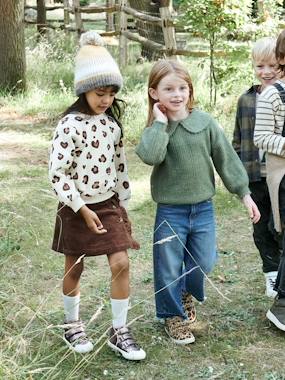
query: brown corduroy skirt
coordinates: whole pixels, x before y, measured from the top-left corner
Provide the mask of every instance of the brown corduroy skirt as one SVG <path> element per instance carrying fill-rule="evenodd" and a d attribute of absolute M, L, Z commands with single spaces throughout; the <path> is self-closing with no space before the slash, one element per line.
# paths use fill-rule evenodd
<path fill-rule="evenodd" d="M 139 245 L 132 237 L 131 224 L 128 218 L 126 210 L 120 206 L 117 197 L 113 197 L 103 202 L 92 204 L 87 204 L 87 207 L 94 211 L 98 216 L 107 232 L 101 235 L 93 232 L 88 228 L 83 218 L 79 212 L 75 213 L 71 208 L 60 203 L 58 207 L 55 226 L 54 237 L 52 247 L 54 251 L 73 256 L 80 256 L 84 254 L 87 256 L 94 256 L 114 253 L 125 250 L 129 248 L 136 249 L 140 249 Z"/>

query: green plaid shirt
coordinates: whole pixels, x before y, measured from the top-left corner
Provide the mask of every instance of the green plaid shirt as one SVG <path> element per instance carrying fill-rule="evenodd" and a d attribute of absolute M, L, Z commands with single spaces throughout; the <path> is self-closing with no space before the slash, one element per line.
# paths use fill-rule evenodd
<path fill-rule="evenodd" d="M 233 147 L 239 156 L 248 174 L 249 180 L 250 182 L 261 181 L 259 150 L 254 144 L 253 141 L 256 113 L 256 98 L 260 87 L 259 85 L 255 85 L 241 95 L 238 101 L 232 143 Z"/>

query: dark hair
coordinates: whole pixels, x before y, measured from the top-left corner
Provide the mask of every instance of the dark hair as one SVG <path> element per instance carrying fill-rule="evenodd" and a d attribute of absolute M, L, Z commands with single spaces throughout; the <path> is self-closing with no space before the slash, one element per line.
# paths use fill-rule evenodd
<path fill-rule="evenodd" d="M 275 55 L 278 62 L 282 59 L 282 61 L 285 57 L 285 30 L 283 30 L 279 35 L 277 39 L 276 46 Z M 285 65 L 281 64 L 279 64 L 279 68 L 284 74 L 285 72 Z"/>
<path fill-rule="evenodd" d="M 74 113 L 79 112 L 89 115 L 94 115 L 94 113 L 90 107 L 86 99 L 85 93 L 83 93 L 79 95 L 77 100 L 70 106 L 65 110 L 61 116 L 63 117 L 70 113 Z M 114 98 L 114 100 L 111 106 L 107 109 L 105 113 L 109 116 L 111 116 L 117 123 L 122 130 L 122 128 L 121 119 L 123 115 L 126 106 L 126 102 L 120 99 Z M 118 92 L 118 87 L 114 86 L 114 92 Z"/>

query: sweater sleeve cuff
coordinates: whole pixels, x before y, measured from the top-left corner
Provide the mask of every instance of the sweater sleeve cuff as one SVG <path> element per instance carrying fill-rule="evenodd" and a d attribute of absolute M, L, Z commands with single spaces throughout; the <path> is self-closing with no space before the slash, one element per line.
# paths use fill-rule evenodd
<path fill-rule="evenodd" d="M 85 202 L 79 197 L 77 197 L 77 198 L 73 200 L 70 204 L 70 206 L 74 212 L 77 212 L 81 207 L 85 205 Z"/>
<path fill-rule="evenodd" d="M 154 121 L 152 125 L 152 128 L 158 128 L 164 130 L 166 130 L 167 124 L 163 122 L 159 121 Z"/>
<path fill-rule="evenodd" d="M 236 194 L 241 198 L 239 199 L 243 199 L 244 196 L 248 194 L 250 195 L 251 193 L 248 187 L 242 189 Z"/>

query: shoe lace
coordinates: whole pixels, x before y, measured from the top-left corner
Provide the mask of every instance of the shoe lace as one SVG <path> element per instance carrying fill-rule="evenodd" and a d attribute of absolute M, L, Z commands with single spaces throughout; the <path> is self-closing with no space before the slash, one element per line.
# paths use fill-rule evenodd
<path fill-rule="evenodd" d="M 116 335 L 118 339 L 119 343 L 120 343 L 126 348 L 140 349 L 137 343 L 135 341 L 132 335 L 130 328 L 126 326 L 118 329 L 114 329 L 114 335 Z"/>

